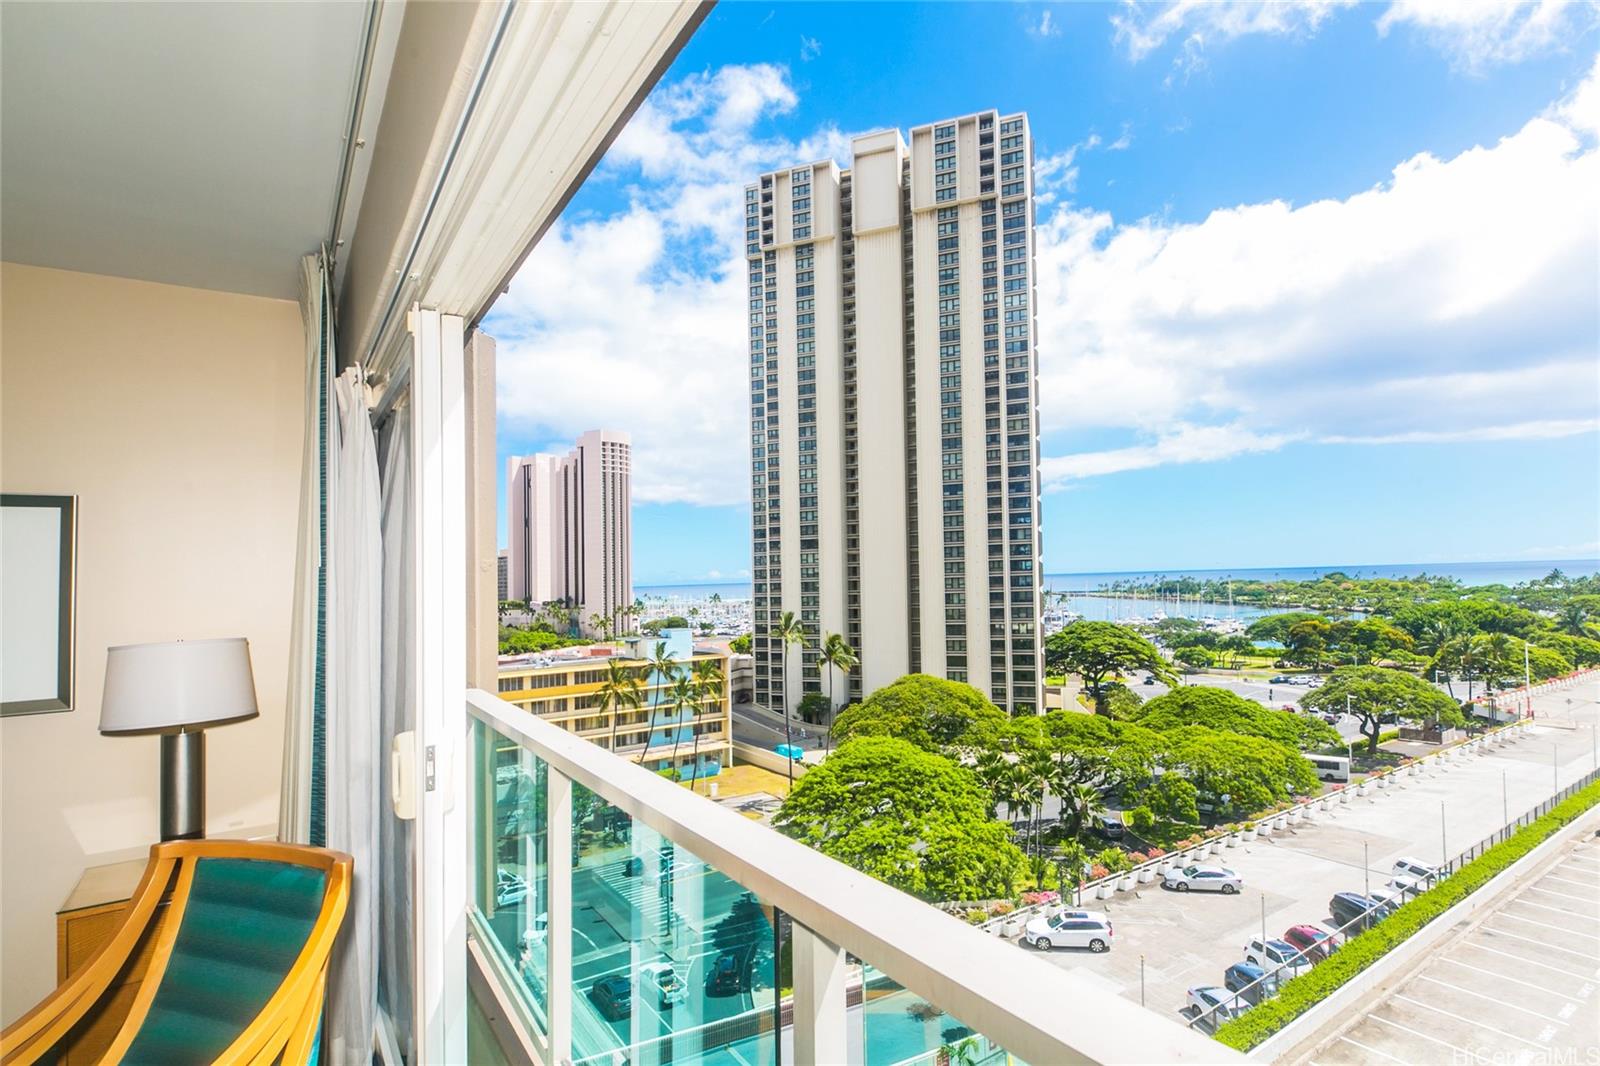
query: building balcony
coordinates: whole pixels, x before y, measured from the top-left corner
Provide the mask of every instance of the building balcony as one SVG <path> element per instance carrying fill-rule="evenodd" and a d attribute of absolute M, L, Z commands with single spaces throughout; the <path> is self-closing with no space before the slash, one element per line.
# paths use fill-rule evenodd
<path fill-rule="evenodd" d="M 1204 1037 L 1149 1014 L 1109 989 L 1070 974 L 635 765 L 475 690 L 465 698 L 472 728 L 473 878 L 469 893 L 469 951 L 475 976 L 511 1014 L 508 1022 L 533 1062 L 576 1064 L 651 1063 L 934 1063 L 942 1047 L 969 1039 L 983 1061 L 1072 1062 L 1236 1062 L 1243 1058 Z"/>

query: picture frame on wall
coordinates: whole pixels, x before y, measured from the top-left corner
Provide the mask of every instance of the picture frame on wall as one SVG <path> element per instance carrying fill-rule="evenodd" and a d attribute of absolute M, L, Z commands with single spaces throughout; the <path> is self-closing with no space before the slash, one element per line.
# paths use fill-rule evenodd
<path fill-rule="evenodd" d="M 0 716 L 40 714 L 74 709 L 76 536 L 77 497 L 68 495 L 36 495 L 0 493 L 0 626 Z"/>

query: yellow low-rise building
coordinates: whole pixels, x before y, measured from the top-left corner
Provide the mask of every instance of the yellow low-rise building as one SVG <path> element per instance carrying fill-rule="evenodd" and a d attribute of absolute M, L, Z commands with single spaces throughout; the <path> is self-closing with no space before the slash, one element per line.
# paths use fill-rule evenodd
<path fill-rule="evenodd" d="M 656 770 L 676 770 L 680 779 L 713 776 L 731 764 L 731 706 L 728 656 L 718 648 L 695 645 L 686 629 L 619 644 L 595 644 L 499 658 L 497 691 L 501 698 L 619 755 Z M 609 704 L 605 695 L 613 662 L 638 681 L 639 706 L 631 707 Z M 663 644 L 671 661 L 670 674 L 659 669 L 654 660 L 657 646 Z M 682 692 L 674 691 L 677 676 L 695 679 L 699 681 Z"/>

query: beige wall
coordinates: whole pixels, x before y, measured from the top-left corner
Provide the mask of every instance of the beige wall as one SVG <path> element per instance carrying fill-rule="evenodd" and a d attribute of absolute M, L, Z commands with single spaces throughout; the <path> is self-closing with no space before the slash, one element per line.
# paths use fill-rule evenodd
<path fill-rule="evenodd" d="M 191 637 L 246 635 L 252 648 L 261 717 L 208 733 L 208 822 L 213 835 L 270 826 L 276 818 L 302 428 L 303 340 L 295 303 L 8 264 L 0 275 L 0 481 L 5 491 L 79 496 L 76 707 L 72 712 L 0 719 L 0 1020 L 11 1022 L 54 986 L 54 913 L 86 866 L 142 855 L 158 834 L 158 743 L 155 737 L 101 737 L 96 730 L 107 645 Z"/>

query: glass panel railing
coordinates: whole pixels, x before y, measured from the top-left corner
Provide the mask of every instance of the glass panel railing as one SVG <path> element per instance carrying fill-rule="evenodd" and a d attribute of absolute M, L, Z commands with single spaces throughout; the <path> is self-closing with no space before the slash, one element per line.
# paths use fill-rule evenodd
<path fill-rule="evenodd" d="M 572 1062 L 578 1064 L 693 1062 L 731 1066 L 776 1066 L 773 909 L 734 881 L 581 786 L 573 786 L 573 838 Z"/>
<path fill-rule="evenodd" d="M 859 1006 L 855 993 L 849 996 L 852 1006 L 849 1013 L 852 1047 L 862 1048 L 862 1062 L 868 1066 L 1026 1066 L 1020 1060 L 1008 1054 L 999 1044 L 980 1034 L 923 997 L 907 989 L 871 965 L 860 965 L 859 976 L 852 974 L 852 987 L 859 981 Z"/>
<path fill-rule="evenodd" d="M 547 949 L 549 898 L 547 808 L 549 767 L 529 751 L 480 722 L 474 722 L 475 792 L 474 829 L 475 850 L 474 907 L 503 970 L 515 974 L 521 984 L 521 1001 L 538 1030 L 547 1031 L 549 971 Z"/>

